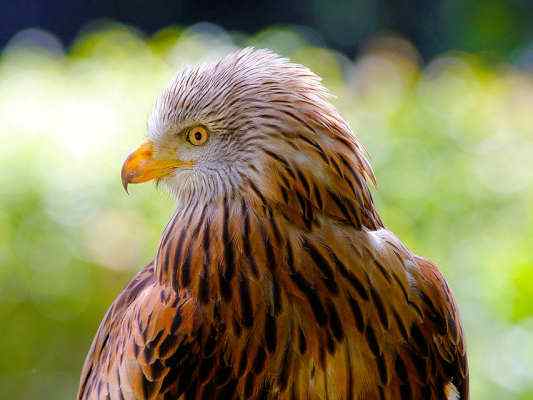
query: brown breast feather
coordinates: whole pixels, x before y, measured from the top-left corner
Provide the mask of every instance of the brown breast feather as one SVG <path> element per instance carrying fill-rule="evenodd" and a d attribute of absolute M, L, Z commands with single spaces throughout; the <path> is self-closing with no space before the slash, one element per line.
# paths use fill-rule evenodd
<path fill-rule="evenodd" d="M 226 199 L 220 203 L 179 213 L 169 225 L 162 240 L 155 267 L 151 264 L 138 274 L 116 300 L 104 318 L 86 361 L 78 399 L 256 398 L 379 399 L 443 399 L 450 381 L 463 399 L 467 399 L 467 368 L 461 328 L 453 298 L 443 278 L 433 264 L 410 253 L 393 234 L 386 230 L 357 229 L 319 217 L 307 231 L 287 222 L 285 215 L 271 208 L 254 213 L 244 199 L 238 206 Z"/>

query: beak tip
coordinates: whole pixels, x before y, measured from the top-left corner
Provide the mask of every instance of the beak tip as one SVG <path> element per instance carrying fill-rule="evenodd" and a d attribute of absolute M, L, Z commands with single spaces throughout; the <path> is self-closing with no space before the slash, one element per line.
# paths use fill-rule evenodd
<path fill-rule="evenodd" d="M 128 174 L 123 170 L 121 174 L 122 185 L 126 193 L 129 195 L 128 187 L 129 183 Z"/>

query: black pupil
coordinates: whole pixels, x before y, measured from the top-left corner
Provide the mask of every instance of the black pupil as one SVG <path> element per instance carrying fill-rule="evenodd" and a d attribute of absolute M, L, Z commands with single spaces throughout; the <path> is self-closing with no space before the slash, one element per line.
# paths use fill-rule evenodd
<path fill-rule="evenodd" d="M 194 136 L 197 141 L 201 141 L 203 135 L 202 134 L 200 131 L 196 131 L 194 134 Z"/>

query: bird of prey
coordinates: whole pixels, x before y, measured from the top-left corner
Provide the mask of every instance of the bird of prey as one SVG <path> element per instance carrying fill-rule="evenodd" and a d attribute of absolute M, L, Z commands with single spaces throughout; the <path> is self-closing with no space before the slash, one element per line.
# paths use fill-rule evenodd
<path fill-rule="evenodd" d="M 78 399 L 383 399 L 468 400 L 468 370 L 463 333 L 455 300 L 443 276 L 433 263 L 414 254 L 383 224 L 370 193 L 375 180 L 363 146 L 331 103 L 318 75 L 269 51 L 247 48 L 214 61 L 180 71 L 159 97 L 149 120 L 147 140 L 125 160 L 122 171 L 123 186 L 153 180 L 167 187 L 176 198 L 176 209 L 163 234 L 153 261 L 134 277 L 107 311 L 90 349 L 81 376 Z"/>

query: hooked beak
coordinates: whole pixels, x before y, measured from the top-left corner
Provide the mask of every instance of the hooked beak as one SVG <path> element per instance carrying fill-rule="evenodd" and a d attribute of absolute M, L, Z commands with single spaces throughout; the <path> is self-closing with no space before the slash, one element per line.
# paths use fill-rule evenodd
<path fill-rule="evenodd" d="M 190 167 L 194 165 L 192 161 L 183 161 L 176 159 L 154 159 L 154 146 L 152 142 L 146 141 L 138 148 L 128 156 L 123 165 L 121 174 L 122 182 L 124 189 L 128 194 L 128 185 L 131 183 L 140 183 L 164 177 L 173 173 L 177 168 L 184 167 Z"/>

